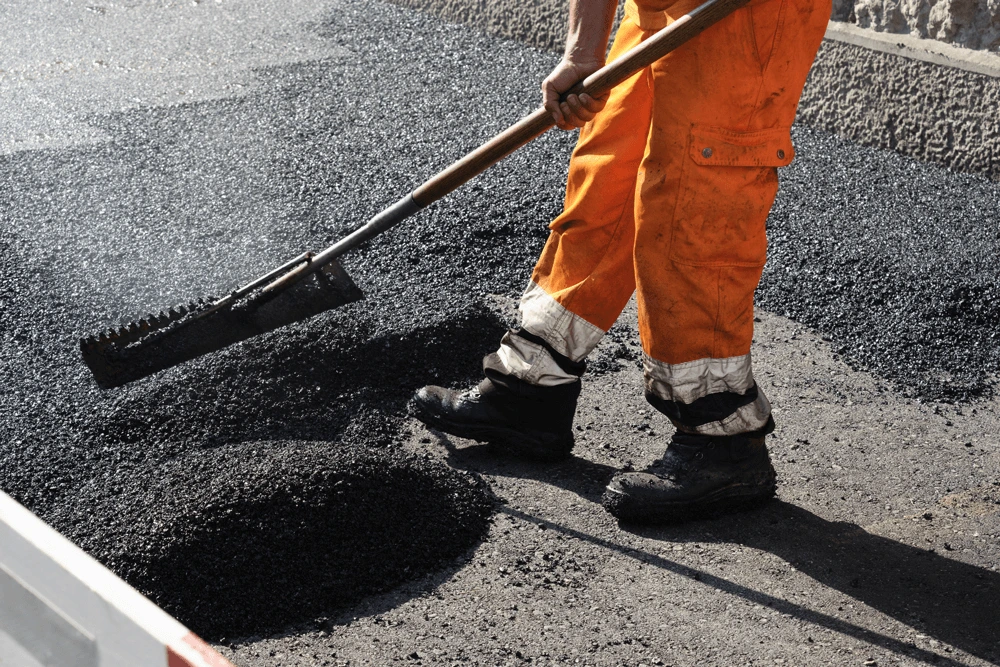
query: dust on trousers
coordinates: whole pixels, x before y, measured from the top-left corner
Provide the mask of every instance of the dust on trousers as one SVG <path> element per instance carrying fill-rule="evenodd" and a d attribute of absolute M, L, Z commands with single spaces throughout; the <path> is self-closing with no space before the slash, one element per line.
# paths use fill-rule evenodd
<path fill-rule="evenodd" d="M 753 378 L 750 350 L 753 333 L 753 296 L 766 259 L 766 220 L 778 188 L 777 168 L 788 165 L 795 155 L 789 134 L 801 92 L 831 16 L 831 0 L 752 0 L 749 4 L 614 89 L 604 110 L 582 130 L 571 160 L 564 210 L 550 225 L 551 232 L 520 305 L 521 330 L 507 334 L 487 365 L 532 384 L 550 386 L 576 382 L 585 358 L 619 316 L 632 294 L 636 294 L 644 363 L 646 398 L 684 432 L 727 436 L 760 429 L 767 423 L 772 408 Z M 698 1 L 630 0 L 610 54 L 612 60 L 693 8 Z"/>

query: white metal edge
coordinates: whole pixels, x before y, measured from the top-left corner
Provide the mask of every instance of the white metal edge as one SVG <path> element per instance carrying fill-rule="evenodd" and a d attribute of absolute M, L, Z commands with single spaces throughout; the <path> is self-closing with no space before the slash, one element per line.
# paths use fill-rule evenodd
<path fill-rule="evenodd" d="M 209 665 L 207 658 L 186 641 L 190 634 L 188 629 L 6 494 L 0 491 L 0 559 L 35 590 L 58 607 L 96 638 L 101 652 L 100 667 L 163 667 L 167 665 L 167 646 L 194 665 Z"/>
<path fill-rule="evenodd" d="M 931 39 L 920 38 L 912 35 L 880 32 L 839 21 L 830 21 L 825 37 L 832 40 L 855 45 L 886 53 L 994 77 L 1000 78 L 1000 54 L 987 51 L 980 51 L 968 49 Z"/>

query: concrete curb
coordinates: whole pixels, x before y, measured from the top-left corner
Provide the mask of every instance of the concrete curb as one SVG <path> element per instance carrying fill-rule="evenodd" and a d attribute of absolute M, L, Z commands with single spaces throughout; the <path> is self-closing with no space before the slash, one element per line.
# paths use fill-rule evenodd
<path fill-rule="evenodd" d="M 970 50 L 934 40 L 916 37 L 911 35 L 877 32 L 839 21 L 831 21 L 826 33 L 826 39 L 832 40 L 861 47 L 880 52 L 993 77 L 1000 78 L 1000 55 L 991 52 Z"/>
<path fill-rule="evenodd" d="M 919 160 L 938 164 L 956 171 L 982 175 L 1000 181 L 1000 126 L 995 112 L 1000 106 L 1000 77 L 972 69 L 992 69 L 994 63 L 951 57 L 955 48 L 937 42 L 931 47 L 922 39 L 917 47 L 899 40 L 895 45 L 887 40 L 840 30 L 838 25 L 832 38 L 824 40 L 800 100 L 797 122 L 838 135 L 859 144 L 892 150 Z M 962 56 L 979 55 L 966 52 Z"/>

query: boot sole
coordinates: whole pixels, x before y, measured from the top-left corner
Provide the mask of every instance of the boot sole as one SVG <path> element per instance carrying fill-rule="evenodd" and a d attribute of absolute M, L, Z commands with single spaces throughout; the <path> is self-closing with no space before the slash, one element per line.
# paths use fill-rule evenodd
<path fill-rule="evenodd" d="M 570 457 L 574 442 L 571 435 L 568 440 L 556 438 L 549 440 L 542 440 L 514 429 L 492 426 L 466 424 L 450 420 L 442 415 L 432 411 L 416 401 L 411 401 L 409 405 L 409 413 L 427 426 L 455 436 L 488 444 L 520 457 L 545 462 L 553 462 L 563 460 Z"/>
<path fill-rule="evenodd" d="M 608 512 L 624 523 L 643 524 L 665 524 L 716 518 L 727 515 L 751 510 L 761 507 L 771 500 L 776 494 L 776 477 L 772 476 L 768 483 L 764 486 L 745 484 L 734 484 L 717 490 L 698 499 L 682 501 L 653 503 L 647 501 L 641 502 L 626 493 L 607 487 L 602 497 L 602 504 Z"/>

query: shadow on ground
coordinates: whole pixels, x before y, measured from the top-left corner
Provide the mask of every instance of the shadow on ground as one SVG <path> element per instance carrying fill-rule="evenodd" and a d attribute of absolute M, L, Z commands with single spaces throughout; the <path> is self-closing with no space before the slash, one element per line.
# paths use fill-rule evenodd
<path fill-rule="evenodd" d="M 994 663 L 1000 661 L 1000 604 L 1000 573 L 951 559 L 933 552 L 869 533 L 854 523 L 825 520 L 803 508 L 777 499 L 760 510 L 710 521 L 659 527 L 621 526 L 625 529 L 647 539 L 669 542 L 735 543 L 773 554 L 804 574 L 932 638 Z M 544 520 L 548 527 L 625 555 L 805 621 L 930 664 L 960 666 L 962 662 L 828 614 L 656 555 Z M 585 499 L 597 502 L 604 485 L 615 472 L 614 468 L 575 457 L 561 463 L 544 465 L 513 461 L 486 445 L 457 448 L 445 436 L 441 441 L 449 450 L 448 462 L 451 466 L 491 475 L 533 479 L 574 492 Z M 505 506 L 501 512 L 537 523 L 543 520 Z"/>
<path fill-rule="evenodd" d="M 613 467 L 587 460 L 578 456 L 573 456 L 563 461 L 546 463 L 520 460 L 489 444 L 479 444 L 458 448 L 448 434 L 431 429 L 440 444 L 446 448 L 448 465 L 452 468 L 511 478 L 536 480 L 574 492 L 584 499 L 593 502 L 599 502 L 605 486 L 617 470 Z"/>
<path fill-rule="evenodd" d="M 940 641 L 992 662 L 1000 661 L 1000 604 L 1000 573 L 946 557 L 937 553 L 873 534 L 850 522 L 828 521 L 803 508 L 779 500 L 746 517 L 732 517 L 693 528 L 645 530 L 636 532 L 650 538 L 677 541 L 704 539 L 737 543 L 774 554 L 808 576 L 898 621 Z M 853 628 L 845 621 L 833 619 L 823 625 L 914 657 L 944 664 L 950 662 L 946 656 L 931 656 L 912 645 L 899 643 L 861 628 Z M 687 529 L 692 531 L 686 538 L 682 535 Z"/>

